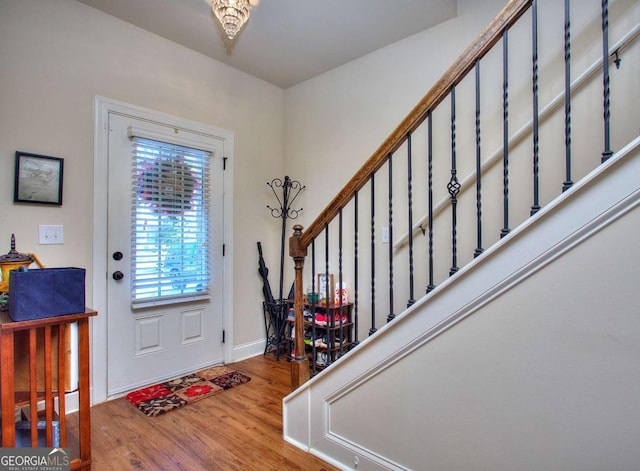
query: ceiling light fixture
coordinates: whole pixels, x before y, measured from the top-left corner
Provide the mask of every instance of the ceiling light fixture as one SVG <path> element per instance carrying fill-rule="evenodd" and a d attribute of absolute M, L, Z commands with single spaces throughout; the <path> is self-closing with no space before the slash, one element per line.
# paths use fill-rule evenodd
<path fill-rule="evenodd" d="M 233 39 L 238 32 L 249 19 L 251 7 L 256 6 L 259 0 L 211 0 L 211 7 L 213 12 L 220 22 L 229 39 Z"/>

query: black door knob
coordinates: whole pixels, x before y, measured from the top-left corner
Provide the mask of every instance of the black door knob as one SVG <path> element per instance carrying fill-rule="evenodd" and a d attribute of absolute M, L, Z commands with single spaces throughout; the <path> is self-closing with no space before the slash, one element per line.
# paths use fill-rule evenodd
<path fill-rule="evenodd" d="M 124 278 L 124 274 L 120 271 L 117 271 L 112 274 L 113 279 L 117 281 L 121 280 Z"/>
<path fill-rule="evenodd" d="M 123 257 L 123 256 L 122 252 L 118 251 L 115 251 L 112 256 L 114 260 L 118 261 L 122 259 Z"/>

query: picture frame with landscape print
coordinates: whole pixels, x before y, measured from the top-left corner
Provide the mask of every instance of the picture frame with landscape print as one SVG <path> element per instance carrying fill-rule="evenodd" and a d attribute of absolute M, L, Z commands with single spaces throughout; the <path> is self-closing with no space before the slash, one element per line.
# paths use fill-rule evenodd
<path fill-rule="evenodd" d="M 62 158 L 41 155 L 17 151 L 15 155 L 15 169 L 14 202 L 56 205 L 62 205 L 63 174 L 63 166 L 64 162 Z"/>

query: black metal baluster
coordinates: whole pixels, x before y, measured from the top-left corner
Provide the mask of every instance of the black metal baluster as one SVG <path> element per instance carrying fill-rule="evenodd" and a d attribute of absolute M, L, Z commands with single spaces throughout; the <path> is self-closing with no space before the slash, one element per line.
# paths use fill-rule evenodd
<path fill-rule="evenodd" d="M 565 76 L 565 170 L 566 178 L 562 188 L 563 192 L 569 189 L 573 184 L 571 177 L 571 85 L 570 62 L 571 57 L 570 48 L 570 0 L 565 0 L 564 44 Z"/>
<path fill-rule="evenodd" d="M 343 280 L 342 254 L 343 248 L 343 210 L 341 207 L 338 215 L 339 219 L 338 260 L 338 286 L 336 292 L 339 298 L 338 304 L 339 308 L 339 350 L 338 357 L 341 357 L 344 353 L 344 341 L 343 318 L 342 316 L 343 312 L 343 298 L 342 294 Z M 330 339 L 329 347 L 333 348 L 335 339 Z"/>
<path fill-rule="evenodd" d="M 452 265 L 450 269 L 449 275 L 452 275 L 458 271 L 457 262 L 457 196 L 460 190 L 460 184 L 457 178 L 456 155 L 456 114 L 455 91 L 455 85 L 451 90 L 450 97 L 451 95 L 451 177 L 447 187 L 450 197 L 452 212 Z"/>
<path fill-rule="evenodd" d="M 325 308 L 324 312 L 326 325 L 327 329 L 324 331 L 327 337 L 327 345 L 329 346 L 330 337 L 329 328 L 333 326 L 333 315 L 330 316 L 331 313 L 329 308 L 331 297 L 331 293 L 329 269 L 329 224 L 325 222 L 325 291 L 324 295 L 325 301 Z M 333 361 L 331 353 L 328 347 L 326 351 L 325 366 L 328 367 Z M 314 338 L 311 342 L 315 342 Z"/>
<path fill-rule="evenodd" d="M 407 136 L 407 178 L 408 218 L 408 226 L 409 228 L 408 233 L 409 255 L 409 299 L 406 306 L 409 307 L 415 303 L 414 294 L 414 276 L 413 243 L 413 215 L 412 192 L 412 159 L 411 132 Z"/>
<path fill-rule="evenodd" d="M 372 174 L 370 178 L 371 186 L 370 184 L 371 196 L 371 222 L 370 220 L 371 228 L 371 327 L 369 331 L 369 335 L 373 335 L 377 330 L 375 326 L 376 325 L 375 320 L 375 174 Z"/>
<path fill-rule="evenodd" d="M 435 289 L 434 279 L 433 240 L 433 145 L 432 122 L 432 113 L 430 109 L 427 116 L 428 142 L 428 217 L 429 221 L 428 228 L 428 261 L 429 283 L 426 290 L 426 294 Z"/>
<path fill-rule="evenodd" d="M 610 85 L 609 62 L 608 11 L 608 0 L 602 0 L 602 20 L 603 42 L 603 86 L 604 112 L 603 116 L 604 120 L 604 150 L 602 154 L 601 162 L 604 162 L 614 155 L 610 147 Z"/>
<path fill-rule="evenodd" d="M 483 253 L 482 242 L 482 209 L 481 186 L 482 173 L 481 162 L 481 143 L 480 110 L 480 61 L 476 61 L 475 68 L 475 89 L 476 105 L 475 120 L 476 142 L 476 206 L 477 228 L 477 246 L 474 252 L 474 258 Z"/>
<path fill-rule="evenodd" d="M 533 95 L 533 204 L 531 208 L 530 215 L 532 216 L 540 210 L 539 199 L 539 134 L 538 111 L 538 53 L 537 30 L 537 0 L 533 0 L 531 9 L 532 13 L 532 62 L 533 66 L 532 71 Z"/>
<path fill-rule="evenodd" d="M 319 295 L 317 294 L 315 282 L 316 273 L 315 258 L 315 238 L 313 238 L 311 246 L 311 257 L 312 263 L 311 274 L 312 278 L 311 287 L 311 293 L 316 293 L 316 297 L 312 301 L 310 307 L 311 307 L 312 337 L 312 375 L 315 375 L 317 372 L 317 368 L 316 364 L 317 358 L 317 351 L 315 342 L 316 336 L 316 309 Z"/>
<path fill-rule="evenodd" d="M 505 30 L 502 35 L 503 53 L 503 227 L 500 234 L 501 238 L 505 237 L 510 231 L 509 224 L 509 148 L 508 144 L 509 140 L 508 125 L 508 30 Z"/>
<path fill-rule="evenodd" d="M 325 271 L 324 269 L 326 283 L 324 287 L 325 291 L 323 296 L 327 304 L 330 298 L 329 275 L 330 274 L 329 267 L 329 247 L 330 243 L 329 232 L 329 224 L 325 223 L 324 229 L 325 237 Z"/>
<path fill-rule="evenodd" d="M 389 266 L 389 313 L 387 317 L 387 322 L 391 322 L 395 317 L 394 311 L 393 268 L 393 188 L 392 155 L 388 154 L 388 225 L 389 223 L 388 232 L 389 242 L 388 246 Z"/>
<path fill-rule="evenodd" d="M 354 329 L 354 334 L 353 345 L 355 346 L 359 344 L 358 335 L 358 328 L 359 324 L 358 317 L 358 192 L 355 192 L 354 199 L 354 305 L 353 309 Z"/>

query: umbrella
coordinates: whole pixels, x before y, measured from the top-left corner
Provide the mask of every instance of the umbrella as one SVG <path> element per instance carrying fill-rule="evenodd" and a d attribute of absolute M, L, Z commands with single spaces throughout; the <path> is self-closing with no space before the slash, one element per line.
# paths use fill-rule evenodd
<path fill-rule="evenodd" d="M 276 358 L 279 358 L 280 349 L 286 324 L 286 319 L 288 304 L 279 300 L 274 299 L 268 279 L 268 270 L 263 257 L 261 242 L 257 242 L 259 256 L 258 271 L 262 278 L 263 282 L 263 292 L 265 309 L 268 314 L 268 320 L 265 316 L 265 323 L 267 342 L 264 354 L 268 351 L 269 347 L 274 346 L 276 350 Z"/>
<path fill-rule="evenodd" d="M 259 255 L 259 264 L 258 271 L 261 276 L 263 280 L 263 292 L 264 298 L 266 303 L 273 303 L 275 302 L 268 279 L 268 275 L 269 271 L 265 263 L 262 250 L 261 242 L 257 242 L 257 244 Z"/>

